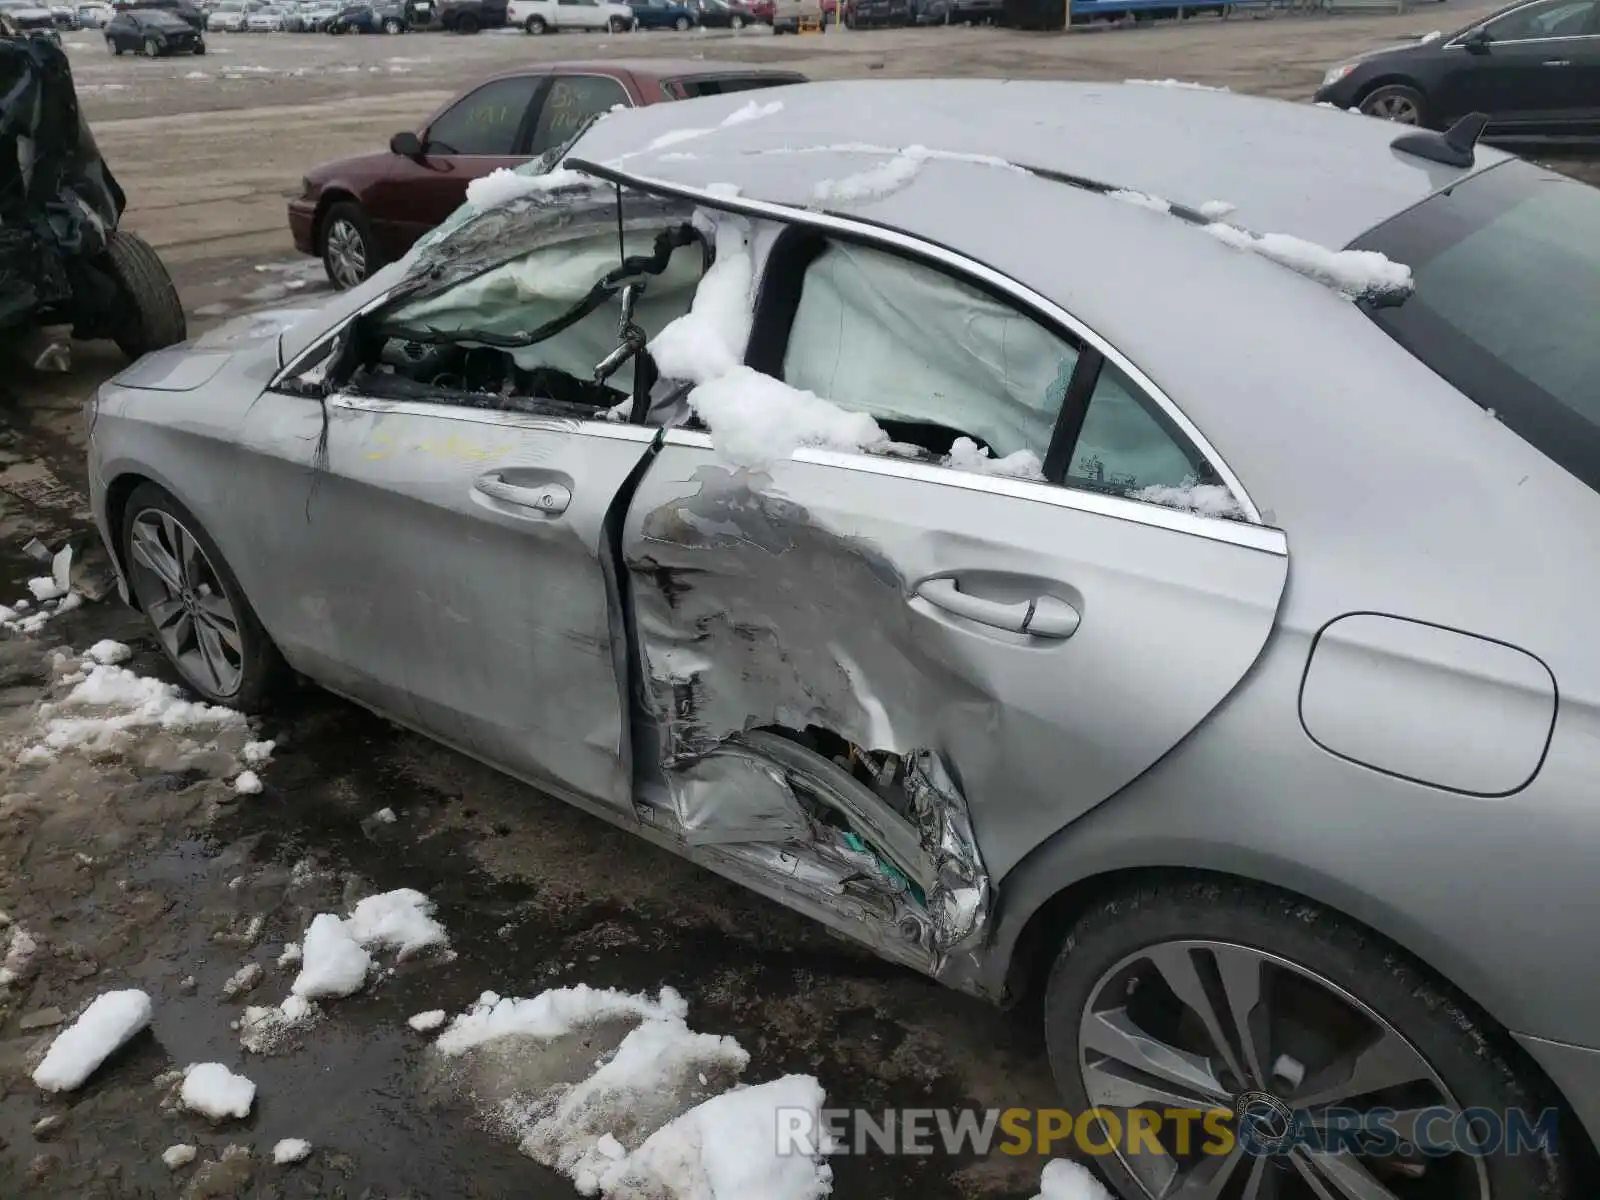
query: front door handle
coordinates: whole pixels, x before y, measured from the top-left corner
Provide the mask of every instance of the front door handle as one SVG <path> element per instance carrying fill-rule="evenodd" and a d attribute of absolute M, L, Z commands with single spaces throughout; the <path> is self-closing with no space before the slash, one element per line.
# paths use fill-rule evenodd
<path fill-rule="evenodd" d="M 1554 59 L 1550 60 L 1545 60 L 1542 65 L 1548 67 L 1566 67 L 1571 65 L 1571 60 L 1563 59 Z"/>
<path fill-rule="evenodd" d="M 515 485 L 507 482 L 501 474 L 492 472 L 479 477 L 474 482 L 475 489 L 493 499 L 509 505 L 535 510 L 541 514 L 558 515 L 565 512 L 571 502 L 571 492 L 566 486 L 556 483 L 544 483 L 528 486 Z"/>
<path fill-rule="evenodd" d="M 936 607 L 977 623 L 1015 633 L 1024 633 L 1041 638 L 1062 639 L 1073 636 L 1081 621 L 1081 614 L 1074 606 L 1056 596 L 1042 595 L 1030 600 L 1009 603 L 989 599 L 961 591 L 957 579 L 945 577 L 925 580 L 917 589 L 917 595 Z"/>

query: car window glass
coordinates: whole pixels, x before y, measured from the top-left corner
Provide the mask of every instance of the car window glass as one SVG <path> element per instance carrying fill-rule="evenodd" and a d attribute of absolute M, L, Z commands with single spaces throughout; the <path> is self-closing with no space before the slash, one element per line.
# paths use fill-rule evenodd
<path fill-rule="evenodd" d="M 1485 28 L 1493 40 L 1499 42 L 1580 35 L 1586 32 L 1591 23 L 1597 0 L 1551 0 L 1550 3 L 1530 5 L 1489 23 Z"/>
<path fill-rule="evenodd" d="M 1108 363 L 1101 369 L 1067 473 L 1066 484 L 1132 497 L 1148 488 L 1186 488 L 1210 480 L 1210 472 L 1200 457 L 1143 402 L 1137 389 L 1120 370 Z"/>
<path fill-rule="evenodd" d="M 466 331 L 510 336 L 529 330 L 569 313 L 620 260 L 616 229 L 609 230 L 548 246 L 386 314 L 385 323 L 423 328 L 439 334 Z M 618 346 L 619 301 L 612 299 L 545 341 L 508 352 L 520 372 L 558 375 L 577 387 L 589 383 L 596 365 Z M 704 270 L 704 253 L 698 244 L 677 248 L 662 275 L 652 276 L 634 307 L 634 322 L 651 335 L 688 311 Z M 650 256 L 655 246 L 655 231 L 637 230 L 629 233 L 624 247 L 628 255 Z M 632 392 L 632 363 L 609 379 L 610 388 L 625 396 Z"/>
<path fill-rule="evenodd" d="M 935 269 L 873 250 L 834 242 L 809 264 L 783 362 L 784 380 L 847 409 L 871 414 L 894 437 L 943 454 L 956 437 L 969 437 L 998 458 L 1024 451 L 1044 460 L 1078 356 L 1077 347 L 1028 316 L 971 285 Z M 1109 364 L 1100 371 L 1066 482 L 1125 495 L 1153 485 L 1180 487 L 1209 480 L 1202 459 L 1151 413 L 1138 389 Z"/>
<path fill-rule="evenodd" d="M 691 98 L 766 88 L 794 83 L 797 79 L 776 75 L 750 75 L 746 76 L 726 76 L 703 78 L 693 78 L 669 81 L 667 86 L 678 91 L 684 98 Z"/>
<path fill-rule="evenodd" d="M 517 136 L 527 109 L 539 80 L 538 76 L 521 76 L 490 82 L 464 98 L 438 118 L 428 131 L 427 144 L 430 152 L 441 154 L 476 155 L 512 155 L 516 150 Z"/>
<path fill-rule="evenodd" d="M 531 154 L 538 155 L 566 141 L 592 117 L 608 111 L 615 105 L 629 103 L 628 94 L 620 82 L 613 77 L 594 75 L 557 76 L 553 78 L 536 121 L 530 149 Z"/>

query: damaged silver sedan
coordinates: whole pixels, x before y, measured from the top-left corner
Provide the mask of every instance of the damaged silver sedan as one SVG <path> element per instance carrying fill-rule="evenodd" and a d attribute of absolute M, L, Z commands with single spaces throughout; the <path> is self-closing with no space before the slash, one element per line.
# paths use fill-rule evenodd
<path fill-rule="evenodd" d="M 1448 137 L 1299 107 L 1199 90 L 967 81 L 802 85 L 772 100 L 733 95 L 614 114 L 581 133 L 556 169 L 503 176 L 402 261 L 319 310 L 264 315 L 143 360 L 103 388 L 92 409 L 92 504 L 125 588 L 187 683 L 210 701 L 250 708 L 291 671 L 730 877 L 944 983 L 1005 1004 L 1042 989 L 1051 1065 L 1071 1107 L 1147 1111 L 1150 1133 L 1101 1160 L 1125 1197 L 1555 1197 L 1600 1119 L 1600 965 L 1557 949 L 1585 936 L 1596 819 L 1586 803 L 1600 683 L 1582 600 L 1593 593 L 1593 427 L 1541 442 L 1541 396 L 1451 360 L 1450 330 L 1484 328 L 1450 306 L 1502 303 L 1540 325 L 1541 388 L 1594 378 L 1593 253 L 1542 257 L 1530 280 L 1472 273 L 1542 252 L 1531 230 L 1600 228 L 1588 189 Z M 1552 1105 L 1574 1113 L 1533 1152 L 1422 1145 L 1415 1114 Z M 1238 1110 L 1231 1152 L 1205 1154 L 1170 1109 Z M 1294 1139 L 1264 1147 L 1265 1114 L 1301 1113 Z M 1354 1111 L 1377 1140 L 1322 1136 Z M 1492 338 L 1467 363 L 1522 351 Z"/>

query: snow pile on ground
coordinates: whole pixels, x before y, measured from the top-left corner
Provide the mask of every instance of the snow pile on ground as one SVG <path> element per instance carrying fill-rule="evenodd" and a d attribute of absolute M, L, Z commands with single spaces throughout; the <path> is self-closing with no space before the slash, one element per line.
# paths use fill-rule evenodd
<path fill-rule="evenodd" d="M 1042 1172 L 1039 1194 L 1032 1200 L 1112 1200 L 1110 1194 L 1086 1167 L 1074 1161 L 1063 1159 L 1056 1159 L 1046 1164 Z"/>
<path fill-rule="evenodd" d="M 233 782 L 234 793 L 242 796 L 259 794 L 264 790 L 264 786 L 256 771 L 246 769 L 236 776 Z"/>
<path fill-rule="evenodd" d="M 161 1156 L 163 1162 L 169 1169 L 176 1170 L 193 1162 L 197 1155 L 197 1148 L 191 1144 L 176 1144 L 165 1150 Z"/>
<path fill-rule="evenodd" d="M 151 999 L 142 990 L 130 989 L 104 993 L 96 998 L 71 1026 L 58 1035 L 33 1075 L 34 1084 L 45 1090 L 56 1092 L 75 1090 L 113 1053 L 149 1024 L 152 1011 Z"/>
<path fill-rule="evenodd" d="M 272 740 L 246 742 L 241 751 L 241 757 L 246 766 L 253 768 L 263 767 L 269 763 L 276 746 L 276 742 Z"/>
<path fill-rule="evenodd" d="M 1180 487 L 1161 485 L 1150 485 L 1132 493 L 1131 498 L 1206 516 L 1221 517 L 1237 517 L 1242 515 L 1237 502 L 1227 487 L 1213 484 L 1191 484 Z"/>
<path fill-rule="evenodd" d="M 132 657 L 132 649 L 125 644 L 108 639 L 104 639 L 91 646 L 85 653 L 84 657 L 102 665 L 118 665 L 127 661 Z"/>
<path fill-rule="evenodd" d="M 1410 267 L 1394 262 L 1379 252 L 1366 250 L 1333 250 L 1291 235 L 1276 233 L 1257 235 L 1229 224 L 1214 222 L 1203 227 L 1206 232 L 1234 248 L 1253 252 L 1336 289 L 1348 298 L 1405 295 L 1411 291 L 1413 283 Z"/>
<path fill-rule="evenodd" d="M 28 600 L 20 600 L 11 606 L 0 605 L 0 628 L 22 635 L 33 635 L 54 618 L 81 606 L 83 602 L 83 596 L 74 589 L 61 593 L 53 593 L 45 597 L 36 611 Z M 40 579 L 30 580 L 30 587 L 38 597 L 38 591 L 33 585 L 41 583 Z M 47 583 L 52 582 L 46 577 L 41 581 Z"/>
<path fill-rule="evenodd" d="M 689 311 L 668 323 L 647 347 L 663 378 L 702 384 L 730 372 L 741 362 L 751 323 L 752 258 L 748 246 L 748 224 L 742 219 L 720 213 L 715 219 L 715 261 L 698 285 Z"/>
<path fill-rule="evenodd" d="M 300 995 L 291 995 L 277 1006 L 248 1006 L 239 1023 L 241 1047 L 251 1053 L 267 1055 L 276 1051 L 295 1029 L 312 1021 L 319 1014 L 316 1005 Z"/>
<path fill-rule="evenodd" d="M 37 938 L 31 932 L 19 926 L 12 930 L 5 956 L 0 962 L 0 988 L 8 988 L 11 984 L 29 974 L 39 947 Z"/>
<path fill-rule="evenodd" d="M 759 470 L 790 456 L 797 447 L 814 446 L 843 451 L 884 449 L 890 440 L 869 414 L 845 410 L 809 391 L 800 390 L 741 364 L 726 375 L 693 389 L 687 400 L 711 431 L 715 449 L 723 458 L 738 466 Z"/>
<path fill-rule="evenodd" d="M 309 999 L 347 997 L 362 988 L 372 963 L 370 949 L 379 948 L 394 949 L 401 960 L 425 949 L 448 946 L 448 936 L 443 926 L 432 916 L 434 907 L 426 895 L 413 889 L 400 889 L 362 899 L 345 920 L 327 912 L 314 917 L 300 945 L 301 969 L 291 988 L 293 995 Z"/>
<path fill-rule="evenodd" d="M 960 437 L 955 440 L 942 464 L 953 468 L 980 473 L 1043 481 L 1042 462 L 1036 453 L 1025 448 L 999 458 L 994 457 L 987 447 L 981 447 L 972 438 Z"/>
<path fill-rule="evenodd" d="M 278 1165 L 296 1164 L 305 1160 L 312 1151 L 311 1143 L 305 1139 L 293 1138 L 285 1138 L 276 1143 L 273 1149 L 273 1162 Z"/>
<path fill-rule="evenodd" d="M 364 986 L 371 961 L 369 954 L 356 940 L 344 921 L 335 915 L 323 913 L 314 918 L 302 941 L 301 969 L 291 988 L 293 995 L 306 998 L 338 998 L 351 995 Z"/>
<path fill-rule="evenodd" d="M 245 1077 L 231 1072 L 222 1064 L 212 1062 L 191 1065 L 186 1068 L 180 1094 L 183 1105 L 217 1123 L 230 1117 L 241 1119 L 247 1117 L 253 1104 L 256 1089 L 254 1083 Z"/>
<path fill-rule="evenodd" d="M 805 1108 L 815 1115 L 825 1099 L 821 1086 L 810 1076 L 790 1076 L 756 1087 L 741 1087 L 708 1096 L 705 1092 L 742 1072 L 750 1058 L 733 1038 L 694 1032 L 687 1024 L 687 1004 L 676 991 L 664 987 L 656 997 L 580 985 L 547 991 L 529 999 L 509 999 L 486 993 L 472 1009 L 454 1019 L 434 1045 L 445 1058 L 456 1058 L 494 1046 L 513 1054 L 520 1047 L 546 1048 L 612 1022 L 635 1022 L 627 1034 L 577 1081 L 549 1083 L 542 1091 L 520 1092 L 501 1104 L 500 1120 L 514 1131 L 524 1154 L 571 1177 L 581 1193 L 618 1200 L 819 1200 L 831 1190 L 831 1172 L 822 1156 L 776 1154 L 779 1110 Z M 585 1041 L 571 1055 L 582 1066 Z"/>
<path fill-rule="evenodd" d="M 562 168 L 541 174 L 522 173 L 519 169 L 499 168 L 486 175 L 471 181 L 467 187 L 466 197 L 469 204 L 481 211 L 498 207 L 529 196 L 543 194 L 565 187 L 581 186 L 596 187 L 601 182 L 583 173 Z"/>
<path fill-rule="evenodd" d="M 410 1028 L 417 1032 L 430 1032 L 441 1027 L 448 1017 L 444 1010 L 430 1010 L 413 1015 L 408 1019 L 407 1023 Z"/>
<path fill-rule="evenodd" d="M 212 731 L 245 725 L 245 716 L 235 710 L 187 699 L 178 687 L 153 678 L 143 677 L 121 666 L 96 662 L 59 702 L 39 705 L 39 716 L 45 721 L 42 739 L 25 751 L 35 760 L 47 760 L 66 750 L 81 749 L 95 755 L 125 751 L 137 731 L 158 729 L 170 732 Z M 88 710 L 90 715 L 55 715 L 59 713 L 76 714 Z"/>

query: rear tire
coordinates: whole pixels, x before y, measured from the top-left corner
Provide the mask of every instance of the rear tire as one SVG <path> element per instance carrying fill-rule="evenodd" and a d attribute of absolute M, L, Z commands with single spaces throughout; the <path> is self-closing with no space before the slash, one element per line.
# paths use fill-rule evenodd
<path fill-rule="evenodd" d="M 400 34 L 403 30 L 399 21 L 393 18 L 385 19 L 382 27 L 385 34 L 392 35 Z"/>
<path fill-rule="evenodd" d="M 744 19 L 739 14 L 733 14 L 729 20 L 729 28 L 734 32 L 739 32 L 744 28 L 745 24 Z"/>
<path fill-rule="evenodd" d="M 155 38 L 146 38 L 143 43 L 143 52 L 146 57 L 153 59 L 159 56 L 161 51 L 160 43 Z"/>
<path fill-rule="evenodd" d="M 687 31 L 691 26 L 690 20 L 685 16 L 680 16 L 674 22 L 674 27 L 677 31 L 682 32 Z"/>
<path fill-rule="evenodd" d="M 545 20 L 541 17 L 536 15 L 528 18 L 524 27 L 526 34 L 534 36 L 541 36 L 547 32 L 547 26 Z"/>
<path fill-rule="evenodd" d="M 609 22 L 609 29 L 612 34 L 620 34 L 627 31 L 627 24 L 621 17 L 612 17 Z"/>
<path fill-rule="evenodd" d="M 286 678 L 286 667 L 217 546 L 196 518 L 175 498 L 152 482 L 136 486 L 125 507 L 120 538 L 124 566 L 132 589 L 163 652 L 186 685 L 209 702 L 251 712 Z M 150 566 L 150 534 L 157 534 L 154 550 L 179 550 L 168 541 L 173 534 L 190 539 L 198 553 L 186 557 L 191 571 L 182 572 L 182 554 L 170 553 L 173 562 L 162 565 L 180 570 L 183 591 L 193 598 L 193 605 L 170 599 L 159 573 Z M 212 652 L 223 646 L 227 676 L 219 687 L 218 677 L 208 672 L 197 632 L 193 638 L 175 638 L 173 625 L 184 621 L 183 608 L 203 609 L 208 616 L 188 618 L 190 632 L 206 627 Z M 215 637 L 217 615 L 226 610 L 234 646 Z M 163 628 L 156 617 L 176 609 L 178 618 Z M 141 548 L 136 558 L 136 529 Z M 194 647 L 185 653 L 185 643 Z"/>
<path fill-rule="evenodd" d="M 117 41 L 111 38 L 107 38 L 106 43 L 111 53 L 115 56 L 122 56 L 123 50 Z"/>
<path fill-rule="evenodd" d="M 187 337 L 186 321 L 180 297 L 167 270 L 154 250 L 141 238 L 122 229 L 109 234 L 105 258 L 112 275 L 119 286 L 127 307 L 121 330 L 115 337 L 116 345 L 131 359 L 180 343 Z"/>
<path fill-rule="evenodd" d="M 457 20 L 455 28 L 457 33 L 467 35 L 476 34 L 479 30 L 479 21 L 473 14 L 464 14 Z"/>
<path fill-rule="evenodd" d="M 1429 1107 L 1452 1100 L 1463 1109 L 1523 1110 L 1535 1122 L 1554 1096 L 1543 1076 L 1513 1058 L 1451 988 L 1382 938 L 1302 898 L 1241 882 L 1168 878 L 1130 887 L 1102 898 L 1070 929 L 1047 980 L 1044 1017 L 1049 1063 L 1068 1108 L 1081 1112 L 1110 1100 L 1137 1105 L 1134 1088 L 1156 1086 L 1145 1107 L 1181 1107 L 1163 1091 L 1176 1076 L 1157 1073 L 1183 1058 L 1218 1081 L 1225 1100 L 1201 1098 L 1193 1106 L 1261 1112 L 1260 1103 L 1281 1106 L 1290 1131 L 1296 1093 L 1336 1093 L 1357 1057 L 1380 1073 L 1392 1062 L 1395 1081 L 1415 1079 L 1385 1092 L 1321 1101 L 1374 1115 L 1390 1097 L 1404 1094 L 1408 1106 Z M 1542 1152 L 1508 1153 L 1503 1146 L 1476 1161 L 1461 1153 L 1425 1159 L 1420 1151 L 1359 1158 L 1379 1180 L 1406 1180 L 1408 1169 L 1429 1172 L 1427 1195 L 1448 1195 L 1454 1200 L 1547 1200 L 1568 1195 L 1569 1155 L 1553 1143 Z M 1100 1155 L 1099 1164 L 1121 1196 L 1136 1198 L 1153 1194 L 1134 1173 L 1151 1165 L 1118 1153 Z M 1231 1183 L 1240 1186 L 1260 1161 L 1263 1174 L 1285 1173 L 1286 1195 L 1300 1196 L 1300 1150 L 1291 1156 L 1243 1157 Z M 1220 1053 L 1205 1010 L 1231 1047 Z M 1203 1158 L 1185 1161 L 1182 1170 L 1203 1173 Z M 1198 1094 L 1195 1083 L 1182 1082 L 1176 1090 Z M 1325 1184 L 1327 1195 L 1355 1195 Z M 1236 1077 L 1229 1055 L 1245 1074 Z"/>
<path fill-rule="evenodd" d="M 1420 91 L 1405 85 L 1391 84 L 1377 88 L 1361 99 L 1358 108 L 1363 114 L 1400 123 L 1420 126 L 1425 125 L 1427 113 L 1425 99 Z"/>

